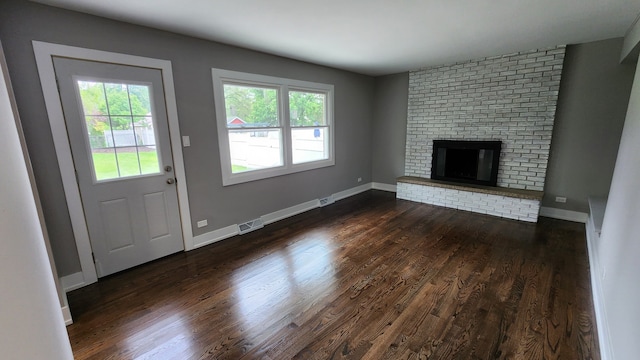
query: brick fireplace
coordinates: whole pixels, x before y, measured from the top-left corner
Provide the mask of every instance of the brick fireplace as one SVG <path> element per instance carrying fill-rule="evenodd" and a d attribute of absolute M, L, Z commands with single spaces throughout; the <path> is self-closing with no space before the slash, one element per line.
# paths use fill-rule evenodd
<path fill-rule="evenodd" d="M 522 190 L 531 192 L 524 205 L 526 209 L 509 199 L 489 197 L 487 201 L 507 204 L 509 213 L 502 212 L 480 211 L 494 215 L 536 222 L 545 179 L 565 49 L 564 45 L 552 48 L 528 51 L 418 70 L 410 72 L 405 171 L 405 175 L 413 179 L 431 179 L 433 140 L 469 140 L 502 141 L 497 180 L 497 186 L 505 190 Z M 435 201 L 427 194 L 434 193 L 433 186 L 398 181 L 398 198 L 424 202 L 451 207 L 459 207 L 454 204 L 470 204 L 478 196 L 473 187 L 466 189 L 456 189 L 457 193 L 442 193 L 441 186 L 436 192 L 455 201 Z M 417 196 L 417 186 L 423 189 L 425 196 Z M 472 206 L 465 206 L 467 210 L 474 211 Z"/>

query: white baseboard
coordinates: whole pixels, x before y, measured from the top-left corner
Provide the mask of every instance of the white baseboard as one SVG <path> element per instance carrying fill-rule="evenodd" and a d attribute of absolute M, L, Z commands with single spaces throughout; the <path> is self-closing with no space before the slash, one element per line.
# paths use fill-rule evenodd
<path fill-rule="evenodd" d="M 588 218 L 588 214 L 586 213 L 567 210 L 548 207 L 540 207 L 540 216 L 548 217 L 557 219 L 570 221 L 582 223 L 586 223 Z"/>
<path fill-rule="evenodd" d="M 596 242 L 599 238 L 596 232 L 591 219 L 589 217 L 586 227 L 587 247 L 590 266 L 590 271 L 592 295 L 596 318 L 597 328 L 597 334 L 600 350 L 601 360 L 613 360 L 613 356 L 609 329 L 603 295 L 602 288 L 600 268 L 596 250 Z"/>
<path fill-rule="evenodd" d="M 372 189 L 385 191 L 392 192 L 397 192 L 397 185 L 388 184 L 384 183 L 372 182 Z"/>
<path fill-rule="evenodd" d="M 314 209 L 320 206 L 320 202 L 318 198 L 307 202 L 296 205 L 264 215 L 260 217 L 265 225 L 270 224 L 289 217 L 305 212 L 309 210 Z"/>
<path fill-rule="evenodd" d="M 342 191 L 336 193 L 331 196 L 335 200 L 333 201 L 338 201 L 349 197 L 366 191 L 372 189 L 372 183 L 368 183 L 359 186 Z"/>
<path fill-rule="evenodd" d="M 68 301 L 66 294 L 62 298 L 63 303 L 61 305 L 61 309 L 65 325 L 67 326 L 72 325 L 73 321 L 69 306 Z"/>
<path fill-rule="evenodd" d="M 320 200 L 316 199 L 260 216 L 264 226 L 304 212 L 320 207 Z M 223 228 L 219 229 L 200 235 L 194 237 L 193 242 L 193 249 L 208 245 L 231 237 L 239 234 L 237 223 Z M 368 183 L 330 195 L 333 201 L 337 201 L 363 192 L 371 189 L 374 187 L 373 183 Z M 388 189 L 392 185 L 382 184 Z"/>
<path fill-rule="evenodd" d="M 301 213 L 320 207 L 321 204 L 319 199 L 315 199 L 307 202 L 296 205 L 261 216 L 262 221 L 265 225 L 270 224 Z M 369 183 L 332 194 L 330 197 L 334 202 L 372 189 L 376 189 L 395 192 L 395 185 L 384 184 L 382 183 Z"/>
<path fill-rule="evenodd" d="M 229 238 L 238 234 L 238 224 L 234 224 L 226 227 L 222 228 L 203 234 L 193 237 L 193 249 L 195 249 L 207 245 Z"/>
<path fill-rule="evenodd" d="M 61 277 L 60 280 L 62 286 L 65 292 L 68 292 L 82 287 L 87 285 L 84 280 L 83 272 L 77 272 L 75 273 Z"/>
<path fill-rule="evenodd" d="M 70 310 L 68 305 L 66 305 L 61 308 L 64 320 L 66 326 L 73 324 L 73 321 Z"/>

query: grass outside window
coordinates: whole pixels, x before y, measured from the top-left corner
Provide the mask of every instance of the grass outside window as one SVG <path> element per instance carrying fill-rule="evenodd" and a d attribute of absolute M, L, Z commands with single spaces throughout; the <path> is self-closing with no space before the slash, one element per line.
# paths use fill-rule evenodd
<path fill-rule="evenodd" d="M 158 173 L 159 170 L 157 154 L 154 150 L 147 152 L 139 152 L 139 154 L 135 152 L 122 152 L 117 154 L 117 158 L 118 162 L 116 162 L 116 154 L 107 152 L 105 153 L 93 152 L 93 158 L 94 166 L 96 174 L 96 180 L 114 179 L 123 176 L 134 176 L 142 174 L 149 174 Z M 120 168 L 120 176 L 118 173 L 118 164 Z M 140 165 L 138 165 L 138 155 L 139 155 Z"/>

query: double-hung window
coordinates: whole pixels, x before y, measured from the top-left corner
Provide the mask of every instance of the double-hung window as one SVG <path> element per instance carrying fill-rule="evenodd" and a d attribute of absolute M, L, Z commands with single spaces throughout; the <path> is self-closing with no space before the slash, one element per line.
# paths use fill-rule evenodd
<path fill-rule="evenodd" d="M 223 182 L 224 186 L 334 165 L 333 134 L 333 85 L 217 69 L 213 69 L 212 72 Z"/>

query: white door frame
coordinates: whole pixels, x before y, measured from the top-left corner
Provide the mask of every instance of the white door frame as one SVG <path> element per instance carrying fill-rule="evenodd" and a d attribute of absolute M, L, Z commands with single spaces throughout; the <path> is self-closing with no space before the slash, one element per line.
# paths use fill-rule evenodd
<path fill-rule="evenodd" d="M 80 262 L 83 279 L 75 288 L 87 285 L 97 281 L 97 275 L 95 266 L 79 189 L 75 174 L 75 168 L 72 157 L 71 150 L 56 80 L 52 57 L 55 56 L 157 69 L 161 71 L 164 88 L 165 99 L 174 164 L 175 175 L 177 183 L 178 202 L 182 227 L 184 246 L 186 251 L 193 249 L 193 236 L 182 150 L 182 144 L 179 126 L 171 62 L 164 60 L 130 55 L 69 46 L 36 41 L 32 41 L 39 75 L 58 161 L 67 203 Z"/>

